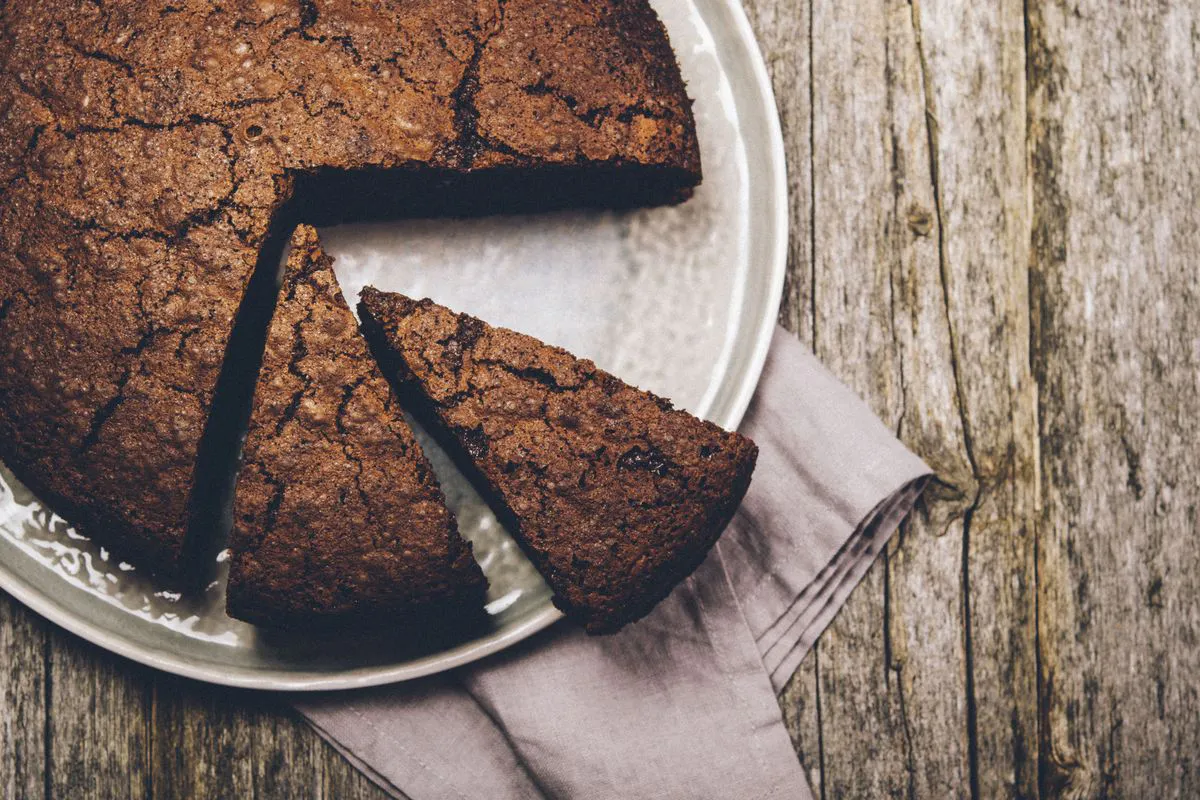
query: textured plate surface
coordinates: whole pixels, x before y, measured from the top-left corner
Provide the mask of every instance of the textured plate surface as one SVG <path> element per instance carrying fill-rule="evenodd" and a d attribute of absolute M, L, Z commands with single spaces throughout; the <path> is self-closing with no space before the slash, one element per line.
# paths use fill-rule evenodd
<path fill-rule="evenodd" d="M 773 96 L 753 35 L 737 0 L 656 0 L 695 103 L 705 178 L 694 199 L 680 206 L 627 212 L 581 212 L 462 221 L 430 220 L 343 226 L 321 231 L 349 300 L 366 284 L 426 297 L 560 345 L 729 429 L 738 425 L 756 385 L 776 318 L 785 267 L 787 232 L 785 167 Z M 490 629 L 470 637 L 418 642 L 384 634 L 364 643 L 264 634 L 223 614 L 223 578 L 199 598 L 162 592 L 147 578 L 82 537 L 0 468 L 0 586 L 51 620 L 111 651 L 168 671 L 215 683 L 282 690 L 347 688 L 399 681 L 437 672 L 494 653 L 558 620 L 547 588 L 494 517 L 439 450 L 423 438 L 464 534 L 470 538 L 491 584 L 489 599 Z"/>

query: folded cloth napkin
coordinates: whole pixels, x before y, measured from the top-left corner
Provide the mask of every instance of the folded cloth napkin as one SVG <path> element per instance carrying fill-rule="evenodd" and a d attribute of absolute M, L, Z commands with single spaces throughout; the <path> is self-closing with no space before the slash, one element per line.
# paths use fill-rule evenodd
<path fill-rule="evenodd" d="M 914 504 L 930 470 L 894 438 L 858 397 L 835 379 L 794 337 L 780 328 L 742 430 L 761 447 L 757 468 L 743 506 L 706 562 L 647 618 L 610 637 L 590 637 L 566 621 L 490 659 L 426 679 L 368 690 L 297 697 L 294 704 L 321 735 L 390 794 L 415 800 L 539 798 L 806 798 L 812 796 L 782 720 L 775 696 Z"/>

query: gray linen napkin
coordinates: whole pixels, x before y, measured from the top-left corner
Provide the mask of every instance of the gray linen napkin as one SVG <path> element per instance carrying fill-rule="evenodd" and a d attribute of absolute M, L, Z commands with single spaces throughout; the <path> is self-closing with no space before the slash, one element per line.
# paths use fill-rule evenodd
<path fill-rule="evenodd" d="M 433 678 L 370 690 L 297 697 L 295 705 L 321 735 L 390 794 L 415 800 L 539 798 L 811 798 L 782 720 L 775 696 L 869 567 L 923 489 L 929 469 L 895 439 L 859 398 L 835 379 L 795 337 L 780 328 L 742 430 L 757 442 L 761 452 L 751 488 L 738 514 L 702 567 L 644 620 L 611 637 L 591 637 L 563 622 L 499 655 Z"/>

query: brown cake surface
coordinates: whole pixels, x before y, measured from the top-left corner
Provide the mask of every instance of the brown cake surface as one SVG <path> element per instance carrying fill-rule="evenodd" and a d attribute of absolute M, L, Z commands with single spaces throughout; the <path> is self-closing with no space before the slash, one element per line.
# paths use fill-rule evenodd
<path fill-rule="evenodd" d="M 374 213 L 440 213 L 579 203 L 634 204 L 682 200 L 699 180 L 699 163 L 690 107 L 662 27 L 644 0 L 392 0 L 252 0 L 222 4 L 189 0 L 10 0 L 0 4 L 0 459 L 76 526 L 140 567 L 173 579 L 182 571 L 197 461 L 239 304 L 260 256 L 272 268 L 279 253 L 264 245 L 282 239 L 295 218 L 322 219 Z"/>
<path fill-rule="evenodd" d="M 555 592 L 555 603 L 594 633 L 610 633 L 648 613 L 673 587 L 699 565 L 731 517 L 748 487 L 758 450 L 750 440 L 676 409 L 666 400 L 627 385 L 586 360 L 522 334 L 489 325 L 436 304 L 366 288 L 358 308 L 368 338 L 385 371 L 422 414 L 433 418 L 454 441 L 460 458 L 470 463 L 482 488 Z"/>
<path fill-rule="evenodd" d="M 302 225 L 293 235 L 279 300 L 269 329 L 236 491 L 227 610 L 235 617 L 270 626 L 393 624 L 400 618 L 422 619 L 432 611 L 482 609 L 485 581 L 468 544 L 461 539 L 433 473 L 370 353 L 312 228 Z"/>

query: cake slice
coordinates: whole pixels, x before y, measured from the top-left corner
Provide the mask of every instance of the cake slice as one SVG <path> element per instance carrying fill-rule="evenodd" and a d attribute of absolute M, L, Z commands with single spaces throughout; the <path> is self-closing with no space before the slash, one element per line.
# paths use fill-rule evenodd
<path fill-rule="evenodd" d="M 418 622 L 481 610 L 486 583 L 466 541 L 462 540 L 430 466 L 367 349 L 312 227 L 302 226 L 295 231 L 256 389 L 235 500 L 227 606 L 230 615 L 264 626 L 308 628 L 339 624 Z"/>
<path fill-rule="evenodd" d="M 436 304 L 366 288 L 358 308 L 369 343 L 408 406 L 441 432 L 554 591 L 555 603 L 592 633 L 610 633 L 646 614 L 700 564 L 735 511 L 750 481 L 758 450 L 751 441 L 672 407 L 669 401 L 629 386 L 587 361 L 525 335 L 489 325 Z"/>

